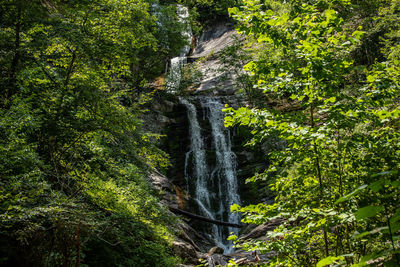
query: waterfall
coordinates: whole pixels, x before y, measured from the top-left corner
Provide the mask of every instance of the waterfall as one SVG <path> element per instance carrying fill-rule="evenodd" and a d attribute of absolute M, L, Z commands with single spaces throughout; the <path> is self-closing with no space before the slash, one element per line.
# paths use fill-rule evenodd
<path fill-rule="evenodd" d="M 197 205 L 198 210 L 202 215 L 215 220 L 221 220 L 236 223 L 240 223 L 240 218 L 238 214 L 231 214 L 229 206 L 235 203 L 239 205 L 240 201 L 238 193 L 236 174 L 236 159 L 235 154 L 231 151 L 231 147 L 229 133 L 224 127 L 224 115 L 222 111 L 223 105 L 219 101 L 210 98 L 201 101 L 201 106 L 207 115 L 205 118 L 211 127 L 212 147 L 207 148 L 204 141 L 205 136 L 199 122 L 196 106 L 185 99 L 180 98 L 180 103 L 186 106 L 189 124 L 190 144 L 190 150 L 186 153 L 185 164 L 185 178 L 187 179 L 188 189 Z M 226 253 L 232 251 L 232 243 L 226 240 L 230 232 L 237 234 L 237 228 L 224 227 L 213 224 L 209 229 L 216 244 L 224 249 Z M 210 151 L 215 151 L 215 160 L 211 161 L 207 159 L 207 149 Z M 191 177 L 188 173 L 192 173 Z"/>
<path fill-rule="evenodd" d="M 210 208 L 210 197 L 209 192 L 207 189 L 207 181 L 209 176 L 206 159 L 206 154 L 203 140 L 201 134 L 201 129 L 199 123 L 197 119 L 197 112 L 195 106 L 186 100 L 181 98 L 180 99 L 181 103 L 186 106 L 187 110 L 188 118 L 189 122 L 190 142 L 191 140 L 190 151 L 186 153 L 185 166 L 185 173 L 187 176 L 187 170 L 190 156 L 194 157 L 193 158 L 194 172 L 194 176 L 196 180 L 195 195 L 195 199 L 199 201 L 204 207 L 204 211 L 205 209 L 207 213 Z"/>
<path fill-rule="evenodd" d="M 186 55 L 189 53 L 190 49 L 191 38 L 192 34 L 190 26 L 187 21 L 189 17 L 189 12 L 187 7 L 181 5 L 177 5 L 177 12 L 178 18 L 181 23 L 187 27 L 183 30 L 181 34 L 186 40 L 188 44 L 183 47 L 179 56 L 171 59 L 170 69 L 167 79 L 166 87 L 168 91 L 173 93 L 177 91 L 181 82 L 182 74 L 181 70 L 183 66 L 187 61 Z"/>
<path fill-rule="evenodd" d="M 182 37 L 183 35 L 187 42 L 187 44 L 182 49 L 180 56 L 185 56 L 189 53 L 190 49 L 190 48 L 192 33 L 190 25 L 188 21 L 189 16 L 189 12 L 188 8 L 182 5 L 177 5 L 177 11 L 179 20 L 185 27 L 183 31 L 182 32 Z"/>
<path fill-rule="evenodd" d="M 180 57 L 175 57 L 171 59 L 171 61 L 169 73 L 167 79 L 166 87 L 169 92 L 174 93 L 178 90 L 181 83 L 182 73 L 181 68 L 185 65 L 187 61 L 186 56 L 178 56 Z"/>
<path fill-rule="evenodd" d="M 238 187 L 236 173 L 236 155 L 232 152 L 229 131 L 224 126 L 224 114 L 222 111 L 224 105 L 215 99 L 209 98 L 202 102 L 202 106 L 207 110 L 208 118 L 211 125 L 213 141 L 216 155 L 216 166 L 211 179 L 217 178 L 219 182 L 219 194 L 221 202 L 221 209 L 223 210 L 226 208 L 225 214 L 227 214 L 227 221 L 238 224 L 240 223 L 240 217 L 238 213 L 230 213 L 230 206 L 234 204 L 240 204 L 240 198 L 238 192 Z M 229 228 L 229 232 L 234 232 L 237 236 L 238 232 L 237 228 Z"/>
<path fill-rule="evenodd" d="M 190 157 L 192 157 L 193 167 L 194 190 L 188 189 L 195 192 L 193 197 L 203 215 L 212 219 L 216 219 L 211 209 L 211 199 L 210 192 L 207 185 L 210 176 L 208 170 L 205 147 L 201 133 L 201 128 L 198 120 L 196 107 L 186 99 L 180 98 L 180 103 L 186 106 L 189 123 L 190 143 L 190 150 L 186 154 L 184 170 L 188 186 L 189 187 L 189 180 L 188 170 Z M 222 240 L 222 236 L 217 226 L 213 224 L 212 231 L 212 235 L 215 241 L 219 246 L 223 246 Z"/>

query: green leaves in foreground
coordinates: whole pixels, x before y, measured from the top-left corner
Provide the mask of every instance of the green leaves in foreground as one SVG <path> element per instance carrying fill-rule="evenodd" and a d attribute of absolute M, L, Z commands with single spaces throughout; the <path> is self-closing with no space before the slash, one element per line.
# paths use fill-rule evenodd
<path fill-rule="evenodd" d="M 337 263 L 344 260 L 344 257 L 342 256 L 334 257 L 336 256 L 330 256 L 321 260 L 317 263 L 316 267 L 320 267 L 329 266 L 329 265 Z"/>
<path fill-rule="evenodd" d="M 367 206 L 359 209 L 354 213 L 357 220 L 363 220 L 374 216 L 384 210 L 384 207 L 380 206 Z"/>
<path fill-rule="evenodd" d="M 335 204 L 336 204 L 346 201 L 360 193 L 362 190 L 368 187 L 368 185 L 363 185 L 359 187 L 355 190 L 349 194 L 348 194 L 345 196 L 341 197 L 337 200 L 336 200 Z"/>
<path fill-rule="evenodd" d="M 146 132 L 142 125 L 143 102 L 149 101 L 150 91 L 146 84 L 162 72 L 168 56 L 179 51 L 184 42 L 179 30 L 174 27 L 178 24 L 174 6 L 156 8 L 155 1 L 139 0 L 48 1 L 0 0 L 0 82 L 1 86 L 0 103 L 0 266 L 173 266 L 176 261 L 169 250 L 172 234 L 170 218 L 159 204 L 146 179 L 149 166 L 165 166 L 168 161 L 165 154 L 157 148 L 154 141 L 157 136 Z M 162 30 L 157 26 L 155 13 L 168 22 Z"/>
<path fill-rule="evenodd" d="M 266 94 L 269 105 L 259 108 L 226 109 L 229 115 L 226 120 L 226 126 L 239 125 L 250 128 L 253 137 L 247 144 L 263 148 L 270 164 L 266 170 L 247 180 L 261 187 L 260 191 L 272 190 L 276 196 L 274 204 L 261 204 L 232 209 L 244 213 L 243 222 L 256 224 L 271 223 L 281 220 L 281 224 L 272 232 L 267 233 L 263 240 L 237 240 L 237 246 L 247 250 L 274 251 L 277 255 L 269 259 L 268 266 L 348 266 L 375 263 L 400 266 L 398 251 L 400 247 L 399 231 L 400 185 L 399 179 L 400 157 L 400 114 L 399 110 L 400 88 L 400 75 L 398 37 L 400 21 L 398 1 L 376 2 L 376 6 L 362 5 L 356 1 L 272 1 L 244 0 L 244 5 L 231 10 L 233 17 L 239 21 L 239 31 L 248 35 L 255 55 L 245 68 L 257 81 L 253 86 Z M 372 26 L 366 21 L 383 21 L 377 26 Z M 285 145 L 269 145 L 271 140 Z"/>

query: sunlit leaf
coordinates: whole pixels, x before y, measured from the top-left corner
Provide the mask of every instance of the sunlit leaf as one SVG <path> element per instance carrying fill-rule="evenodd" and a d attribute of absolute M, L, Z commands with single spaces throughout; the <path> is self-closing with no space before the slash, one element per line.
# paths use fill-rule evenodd
<path fill-rule="evenodd" d="M 361 220 L 369 218 L 374 216 L 381 212 L 381 211 L 385 209 L 381 206 L 367 206 L 359 209 L 355 212 L 355 216 L 357 220 Z"/>

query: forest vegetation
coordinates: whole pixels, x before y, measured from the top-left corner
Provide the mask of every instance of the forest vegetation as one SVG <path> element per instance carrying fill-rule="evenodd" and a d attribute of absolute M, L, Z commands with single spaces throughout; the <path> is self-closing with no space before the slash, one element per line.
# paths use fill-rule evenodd
<path fill-rule="evenodd" d="M 262 203 L 241 207 L 235 204 L 231 209 L 244 214 L 243 222 L 259 224 L 280 218 L 285 222 L 268 234 L 264 241 L 256 240 L 244 241 L 232 236 L 238 247 L 251 251 L 275 252 L 267 266 L 400 266 L 400 202 L 399 198 L 400 186 L 399 172 L 400 162 L 400 93 L 399 89 L 400 59 L 399 29 L 400 23 L 400 1 L 354 1 L 346 0 L 272 1 L 245 0 L 241 6 L 230 9 L 230 13 L 238 22 L 238 31 L 246 34 L 253 59 L 244 67 L 252 76 L 251 88 L 255 91 L 263 91 L 267 99 L 280 105 L 266 105 L 262 103 L 251 108 L 226 109 L 231 116 L 225 119 L 226 126 L 237 124 L 249 127 L 254 135 L 247 145 L 260 145 L 270 138 L 277 137 L 285 143 L 285 148 L 271 151 L 268 155 L 270 166 L 265 172 L 257 174 L 247 181 L 266 185 L 264 190 L 271 190 L 275 195 L 275 202 L 271 204 Z"/>
<path fill-rule="evenodd" d="M 5 0 L 0 2 L 0 52 L 1 92 L 0 107 L 0 174 L 1 178 L 0 265 L 24 266 L 171 266 L 177 261 L 169 249 L 173 234 L 170 226 L 173 222 L 150 189 L 145 177 L 150 168 L 169 164 L 166 155 L 154 145 L 151 133 L 146 132 L 139 117 L 152 94 L 146 84 L 163 70 L 167 59 L 178 52 L 186 41 L 180 36 L 180 25 L 173 5 L 153 5 L 152 1 L 120 0 L 78 1 Z M 164 27 L 158 27 L 160 20 Z"/>
<path fill-rule="evenodd" d="M 232 235 L 237 247 L 249 251 L 274 252 L 265 266 L 400 266 L 400 0 L 185 0 L 181 1 L 125 0 L 1 0 L 0 8 L 0 266 L 173 266 L 181 261 L 172 251 L 176 220 L 159 201 L 145 177 L 153 169 L 171 168 L 167 154 L 154 142 L 161 137 L 145 129 L 141 118 L 154 96 L 163 97 L 167 92 L 155 90 L 148 85 L 164 72 L 166 62 L 187 45 L 176 10 L 177 2 L 190 8 L 190 23 L 195 35 L 217 20 L 232 20 L 245 39 L 240 46 L 225 51 L 225 62 L 246 61 L 239 89 L 251 105 L 235 109 L 227 107 L 226 127 L 246 127 L 252 134 L 247 146 L 260 146 L 269 139 L 280 139 L 285 148 L 269 150 L 264 156 L 270 167 L 246 180 L 263 191 L 276 197 L 273 204 L 255 203 L 246 206 L 232 205 L 232 211 L 241 213 L 243 223 L 256 225 L 281 218 L 284 222 L 263 240 L 244 240 Z"/>

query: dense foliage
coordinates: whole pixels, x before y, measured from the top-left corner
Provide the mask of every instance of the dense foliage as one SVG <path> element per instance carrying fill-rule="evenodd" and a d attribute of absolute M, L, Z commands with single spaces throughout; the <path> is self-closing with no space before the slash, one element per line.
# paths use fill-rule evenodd
<path fill-rule="evenodd" d="M 400 266 L 400 179 L 400 73 L 399 16 L 400 4 L 398 0 L 375 1 L 325 0 L 281 1 L 275 0 L 245 0 L 243 6 L 231 9 L 231 15 L 239 21 L 238 30 L 247 35 L 255 50 L 254 59 L 245 67 L 258 82 L 253 86 L 277 101 L 290 99 L 291 111 L 277 107 L 226 109 L 232 115 L 226 119 L 227 126 L 238 124 L 250 127 L 254 136 L 248 145 L 259 145 L 271 138 L 279 137 L 286 145 L 284 149 L 271 151 L 268 156 L 272 163 L 266 171 L 250 178 L 250 182 L 269 181 L 269 186 L 276 194 L 275 203 L 269 205 L 262 203 L 245 207 L 233 206 L 232 210 L 244 213 L 244 222 L 259 224 L 276 219 L 284 219 L 284 223 L 272 232 L 268 233 L 266 240 L 236 240 L 238 246 L 250 251 L 257 250 L 276 253 L 266 266 L 326 266 L 332 264 L 336 266 L 358 266 L 371 265 Z"/>
<path fill-rule="evenodd" d="M 166 60 L 179 52 L 185 42 L 180 33 L 181 24 L 177 19 L 174 5 L 164 6 L 153 2 L 141 0 L 50 1 L 44 0 L 6 0 L 0 2 L 0 196 L 0 265 L 21 266 L 159 266 L 171 266 L 176 260 L 168 250 L 173 235 L 169 227 L 171 220 L 153 195 L 145 178 L 150 168 L 168 164 L 165 154 L 155 147 L 151 134 L 145 131 L 139 118 L 143 111 L 142 105 L 152 96 L 145 84 L 164 70 Z"/>
<path fill-rule="evenodd" d="M 229 8 L 239 5 L 241 2 L 241 0 L 182 0 L 181 2 L 186 6 L 190 8 L 190 11 L 192 15 L 192 26 L 195 33 L 201 33 L 202 27 L 208 27 L 216 23 L 221 23 L 230 20 L 229 16 L 228 9 Z"/>
<path fill-rule="evenodd" d="M 174 222 L 158 202 L 145 178 L 151 168 L 168 166 L 167 156 L 155 146 L 155 136 L 144 129 L 140 118 L 153 93 L 147 83 L 163 72 L 168 58 L 178 55 L 187 40 L 181 36 L 183 25 L 176 16 L 176 2 L 190 6 L 192 30 L 198 34 L 204 25 L 227 19 L 227 7 L 238 22 L 238 30 L 247 36 L 247 51 L 241 51 L 241 39 L 218 55 L 223 66 L 236 74 L 240 86 L 254 108 L 227 109 L 226 126 L 238 124 L 250 128 L 254 137 L 248 144 L 261 147 L 272 140 L 280 140 L 280 145 L 270 150 L 265 159 L 272 163 L 266 171 L 247 180 L 260 185 L 266 185 L 277 196 L 273 204 L 262 203 L 245 207 L 233 206 L 232 210 L 243 213 L 245 223 L 259 224 L 278 219 L 285 222 L 262 240 L 241 240 L 234 236 L 237 246 L 249 251 L 274 252 L 266 266 L 327 266 L 400 265 L 400 83 L 400 0 L 303 0 L 295 1 L 273 0 L 184 0 L 180 1 L 122 0 L 67 1 L 53 0 L 2 0 L 0 8 L 0 265 L 19 266 L 173 266 L 177 261 L 170 251 Z M 283 105 L 265 105 L 265 99 Z M 243 73 L 239 67 L 251 59 Z"/>

